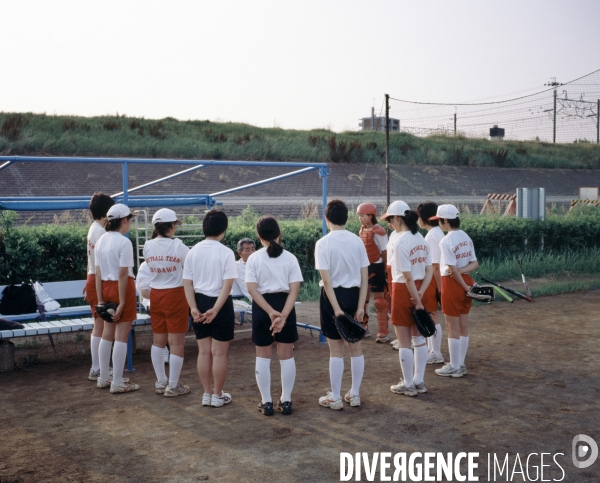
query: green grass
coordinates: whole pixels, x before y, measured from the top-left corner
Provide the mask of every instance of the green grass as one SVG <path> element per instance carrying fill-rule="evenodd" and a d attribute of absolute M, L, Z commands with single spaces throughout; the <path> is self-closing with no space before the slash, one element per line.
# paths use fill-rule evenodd
<path fill-rule="evenodd" d="M 270 161 L 341 162 L 385 163 L 385 137 L 383 133 L 371 132 L 352 132 L 336 133 L 322 129 L 306 131 L 274 128 L 262 128 L 240 123 L 218 123 L 197 120 L 181 121 L 169 117 L 161 120 L 128 117 L 123 115 L 91 117 L 63 116 L 27 113 L 18 114 L 0 112 L 0 152 L 16 155 L 43 155 L 170 158 L 177 159 L 216 159 Z M 553 144 L 540 142 L 494 141 L 443 136 L 417 137 L 407 133 L 393 133 L 390 137 L 390 164 L 551 168 L 600 169 L 600 146 L 591 143 Z"/>

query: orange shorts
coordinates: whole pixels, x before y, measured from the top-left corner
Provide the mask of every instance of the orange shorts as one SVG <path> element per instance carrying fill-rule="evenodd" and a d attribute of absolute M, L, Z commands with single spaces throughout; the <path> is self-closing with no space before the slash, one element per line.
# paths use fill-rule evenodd
<path fill-rule="evenodd" d="M 442 276 L 442 287 L 441 296 L 442 312 L 446 315 L 456 317 L 468 314 L 472 304 L 472 299 L 467 297 L 466 293 L 459 283 L 449 276 Z M 470 286 L 475 283 L 471 277 L 467 274 L 462 274 L 462 277 L 466 284 Z"/>
<path fill-rule="evenodd" d="M 437 312 L 438 307 L 438 303 L 436 298 L 436 294 L 437 286 L 436 281 L 434 277 L 432 277 L 431 281 L 424 294 L 423 293 L 422 302 L 424 307 L 428 312 L 433 313 Z"/>
<path fill-rule="evenodd" d="M 189 309 L 183 286 L 165 289 L 151 289 L 150 294 L 150 299 L 152 330 L 155 334 L 178 333 L 186 333 L 188 328 Z"/>
<path fill-rule="evenodd" d="M 95 282 L 95 274 L 88 274 L 85 287 L 86 289 L 86 299 L 89 304 L 91 308 L 93 318 L 97 318 L 98 316 L 94 307 L 98 304 L 98 300 Z"/>
<path fill-rule="evenodd" d="M 392 283 L 392 300 L 391 323 L 395 326 L 399 326 L 410 327 L 414 325 L 413 316 L 413 312 L 414 304 L 412 303 L 410 294 L 405 283 Z M 421 280 L 415 281 L 416 290 L 420 289 Z"/>
<path fill-rule="evenodd" d="M 118 322 L 130 322 L 136 319 L 137 315 L 137 305 L 135 283 L 133 278 L 129 277 L 126 293 L 125 307 L 121 316 Z M 102 281 L 102 293 L 104 302 L 113 302 L 119 304 L 118 281 Z"/>

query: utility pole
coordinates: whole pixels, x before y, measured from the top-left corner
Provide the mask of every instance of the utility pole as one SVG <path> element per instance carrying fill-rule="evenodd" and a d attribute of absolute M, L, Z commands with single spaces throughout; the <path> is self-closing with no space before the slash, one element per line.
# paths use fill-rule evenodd
<path fill-rule="evenodd" d="M 553 92 L 553 143 L 556 143 L 556 116 L 557 112 L 556 108 L 557 92 L 556 86 L 557 87 L 563 84 L 556 82 L 556 78 L 554 76 L 551 81 L 545 84 L 545 85 L 555 87 L 555 88 Z"/>
<path fill-rule="evenodd" d="M 386 123 L 385 127 L 386 145 L 386 198 L 387 202 L 386 209 L 390 204 L 390 189 L 389 154 L 389 122 L 390 124 L 389 115 L 389 95 L 385 93 L 385 111 Z"/>

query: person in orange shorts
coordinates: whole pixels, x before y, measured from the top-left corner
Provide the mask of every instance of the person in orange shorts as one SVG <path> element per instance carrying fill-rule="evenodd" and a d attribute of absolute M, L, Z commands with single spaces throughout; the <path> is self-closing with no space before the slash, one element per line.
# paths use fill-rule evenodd
<path fill-rule="evenodd" d="M 449 204 L 445 204 L 438 207 L 436 216 L 429 218 L 439 220 L 439 225 L 447 234 L 439 243 L 441 253 L 440 266 L 442 279 L 441 302 L 448 332 L 448 344 L 450 356 L 450 362 L 434 372 L 439 375 L 446 377 L 461 377 L 467 374 L 465 359 L 469 343 L 468 316 L 472 301 L 466 294 L 475 283 L 468 273 L 477 269 L 478 265 L 472 240 L 464 231 L 460 230 L 460 222 L 459 213 L 456 207 Z"/>
<path fill-rule="evenodd" d="M 151 239 L 145 243 L 143 251 L 144 258 L 150 270 L 151 275 L 150 288 L 150 299 L 153 340 L 151 351 L 151 358 L 156 375 L 155 392 L 166 397 L 174 397 L 189 394 L 189 386 L 178 383 L 183 364 L 185 335 L 188 329 L 189 311 L 183 285 L 183 270 L 184 262 L 189 250 L 179 239 L 173 238 L 178 225 L 182 224 L 173 210 L 162 208 L 155 213 L 152 220 L 154 230 Z M 169 364 L 169 379 L 166 374 L 164 360 L 165 347 L 168 341 L 170 349 Z"/>
<path fill-rule="evenodd" d="M 424 308 L 421 298 L 431 281 L 433 273 L 429 246 L 421 234 L 417 223 L 418 215 L 403 201 L 392 202 L 382 217 L 399 233 L 394 242 L 394 247 L 390 260 L 392 272 L 392 321 L 399 343 L 399 358 L 403 379 L 397 384 L 390 387 L 391 392 L 412 396 L 427 392 L 424 377 L 428 354 L 425 338 L 417 331 L 412 314 L 414 308 L 420 309 Z M 415 352 L 411 348 L 411 342 Z"/>
<path fill-rule="evenodd" d="M 119 305 L 112 317 L 112 322 L 105 322 L 99 349 L 99 356 L 100 374 L 97 380 L 97 388 L 109 388 L 112 394 L 129 392 L 138 390 L 139 386 L 122 377 L 127 354 L 127 342 L 133 321 L 136 317 L 137 309 L 136 292 L 133 271 L 134 260 L 132 243 L 126 235 L 130 228 L 131 220 L 134 216 L 125 204 L 115 204 L 107 211 L 107 220 L 105 224 L 106 233 L 100 237 L 95 247 L 95 261 L 96 265 L 95 276 L 98 306 L 110 301 Z M 109 370 L 111 347 L 112 349 L 113 375 L 111 382 Z"/>

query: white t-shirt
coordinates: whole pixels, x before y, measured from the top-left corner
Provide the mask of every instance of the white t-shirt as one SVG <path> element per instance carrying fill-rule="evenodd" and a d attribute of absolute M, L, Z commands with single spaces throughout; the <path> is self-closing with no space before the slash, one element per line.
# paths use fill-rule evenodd
<path fill-rule="evenodd" d="M 394 251 L 395 241 L 401 234 L 401 232 L 394 231 L 390 234 L 389 239 L 386 247 L 387 253 L 387 265 L 391 267 L 391 260 L 394 254 Z"/>
<path fill-rule="evenodd" d="M 132 268 L 134 264 L 133 248 L 131 241 L 120 233 L 115 231 L 107 232 L 97 241 L 95 249 L 95 262 L 97 267 L 100 267 L 103 281 L 118 281 L 119 277 L 119 267 L 128 267 L 129 277 L 134 277 Z"/>
<path fill-rule="evenodd" d="M 150 268 L 146 262 L 143 262 L 139 267 L 136 280 L 136 287 L 137 291 L 141 294 L 142 290 L 151 290 L 150 282 L 151 282 L 152 275 L 150 271 Z M 142 296 L 142 303 L 147 310 L 150 304 L 150 299 L 146 298 Z"/>
<path fill-rule="evenodd" d="M 440 241 L 444 238 L 444 234 L 442 230 L 437 226 L 428 231 L 424 239 L 428 242 L 431 252 L 432 264 L 440 264 L 441 251 L 439 245 Z"/>
<path fill-rule="evenodd" d="M 324 237 L 316 242 L 315 251 L 315 266 L 317 270 L 329 270 L 333 288 L 341 287 L 348 288 L 361 286 L 361 268 L 370 266 L 365 247 L 361 239 L 356 235 L 344 229 L 332 231 Z M 323 286 L 323 281 L 321 280 L 318 285 Z"/>
<path fill-rule="evenodd" d="M 88 275 L 95 274 L 95 268 L 96 266 L 94 249 L 100 237 L 106 233 L 105 229 L 98 221 L 94 221 L 90 227 L 88 232 L 87 239 L 87 248 L 88 270 Z"/>
<path fill-rule="evenodd" d="M 477 261 L 473 243 L 469 236 L 462 230 L 450 231 L 440 242 L 441 257 L 440 264 L 441 276 L 450 276 L 450 270 L 447 265 L 454 265 L 458 269 L 465 267 L 472 261 Z"/>
<path fill-rule="evenodd" d="M 239 296 L 240 292 L 245 297 L 252 301 L 252 299 L 248 291 L 245 279 L 246 267 L 246 263 L 241 259 L 236 261 L 236 269 L 237 267 L 238 278 L 233 282 L 231 294 Z"/>
<path fill-rule="evenodd" d="M 301 271 L 296 257 L 285 249 L 278 258 L 270 258 L 265 247 L 250 255 L 246 265 L 246 283 L 251 282 L 257 283 L 257 289 L 262 294 L 283 292 L 290 293 L 290 283 L 303 281 Z"/>
<path fill-rule="evenodd" d="M 237 270 L 233 251 L 216 240 L 204 240 L 193 247 L 187 255 L 184 268 L 183 279 L 192 280 L 195 292 L 200 293 L 212 297 L 218 297 L 222 289 L 224 280 L 233 279 L 237 279 Z"/>
<path fill-rule="evenodd" d="M 406 283 L 402 272 L 411 272 L 414 281 L 423 280 L 425 276 L 425 267 L 431 264 L 431 256 L 428 244 L 420 233 L 413 234 L 409 231 L 401 233 L 395 240 L 394 253 L 392 263 L 392 280 L 396 283 Z"/>
<path fill-rule="evenodd" d="M 180 239 L 173 238 L 158 237 L 148 241 L 144 244 L 143 253 L 145 261 L 149 267 L 152 276 L 151 287 L 155 289 L 164 289 L 180 287 L 183 285 L 183 273 L 184 261 L 190 249 L 182 243 Z"/>

